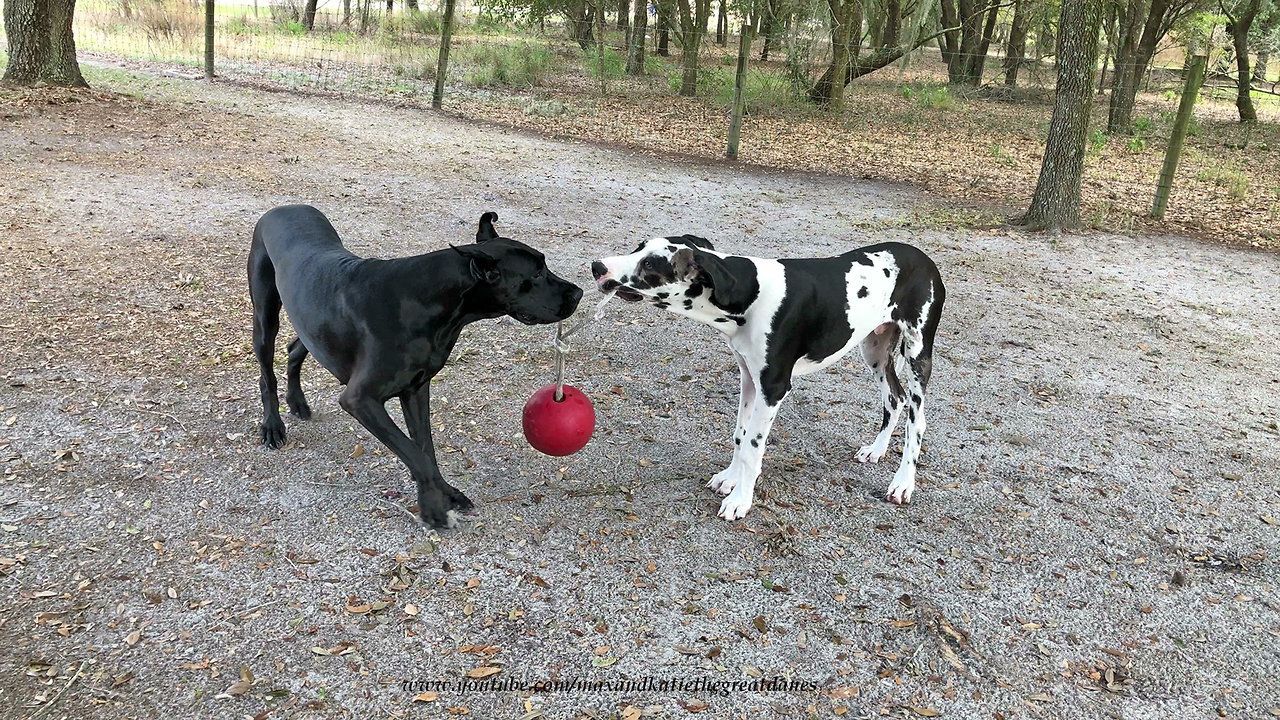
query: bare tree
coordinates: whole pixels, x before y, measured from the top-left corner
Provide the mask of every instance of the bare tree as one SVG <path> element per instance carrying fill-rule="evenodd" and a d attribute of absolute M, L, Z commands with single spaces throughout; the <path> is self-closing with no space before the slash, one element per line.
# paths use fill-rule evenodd
<path fill-rule="evenodd" d="M 30 86 L 38 82 L 67 87 L 88 87 L 78 65 L 72 26 L 76 0 L 7 0 L 4 5 L 3 16 L 8 42 L 8 61 L 3 78 L 5 82 Z"/>
<path fill-rule="evenodd" d="M 1094 94 L 1093 85 L 1100 25 L 1102 0 L 1062 0 L 1057 51 L 1057 84 L 1055 101 L 1040 175 L 1029 209 L 1022 221 L 1026 226 L 1058 229 L 1080 225 L 1080 190 L 1087 130 Z"/>

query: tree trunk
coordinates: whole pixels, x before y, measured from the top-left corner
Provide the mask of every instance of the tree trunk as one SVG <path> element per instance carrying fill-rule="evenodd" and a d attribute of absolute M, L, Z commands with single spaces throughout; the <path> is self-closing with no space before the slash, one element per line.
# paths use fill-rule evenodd
<path fill-rule="evenodd" d="M 655 4 L 657 19 L 657 45 L 656 54 L 663 57 L 669 57 L 669 10 L 663 6 L 670 0 L 658 0 Z"/>
<path fill-rule="evenodd" d="M 683 69 L 680 96 L 695 97 L 697 88 L 698 59 L 700 44 L 706 19 L 709 15 L 709 0 L 691 0 L 682 0 L 678 0 L 682 38 L 682 63 Z"/>
<path fill-rule="evenodd" d="M 386 5 L 387 15 L 390 16 L 393 12 L 393 6 L 394 0 L 386 0 Z"/>
<path fill-rule="evenodd" d="M 764 38 L 764 43 L 760 57 L 761 61 L 767 61 L 773 38 L 775 15 L 777 11 L 778 0 L 768 0 L 764 7 L 764 14 L 761 23 L 761 33 Z"/>
<path fill-rule="evenodd" d="M 1029 209 L 1022 222 L 1030 227 L 1054 229 L 1079 226 L 1080 222 L 1080 190 L 1087 130 L 1094 93 L 1093 85 L 1100 25 L 1102 0 L 1062 0 L 1057 55 L 1058 78 L 1055 101 L 1040 175 Z"/>
<path fill-rule="evenodd" d="M 1133 0 L 1127 9 L 1122 25 L 1119 48 L 1116 59 L 1108 117 L 1108 133 L 1128 132 L 1131 126 L 1133 109 L 1144 74 L 1154 55 L 1158 41 L 1167 31 L 1167 15 L 1171 9 L 1171 0 L 1152 0 L 1149 7 L 1145 5 L 1145 0 Z M 1146 20 L 1142 23 L 1140 36 L 1138 22 L 1145 12 Z M 1180 5 L 1172 9 L 1175 13 L 1183 11 Z"/>
<path fill-rule="evenodd" d="M 594 44 L 593 23 L 596 9 L 583 0 L 573 0 L 566 5 L 565 10 L 572 38 L 576 41 L 584 52 Z"/>
<path fill-rule="evenodd" d="M 993 0 L 987 13 L 987 19 L 977 52 L 971 59 L 971 65 L 970 74 L 974 85 L 981 85 L 985 64 L 994 32 L 1000 4 Z"/>
<path fill-rule="evenodd" d="M 1016 88 L 1019 70 L 1024 61 L 1028 21 L 1030 15 L 1026 4 L 1031 0 L 1016 0 L 1013 19 L 1007 44 L 1004 63 L 1005 77 L 1005 86 Z"/>
<path fill-rule="evenodd" d="M 3 11 L 4 21 L 8 43 L 8 64 L 3 78 L 5 82 L 23 85 L 33 85 L 39 80 L 49 53 L 50 21 L 48 9 L 48 0 L 5 0 Z"/>
<path fill-rule="evenodd" d="M 405 0 L 404 6 L 407 10 L 412 11 L 418 11 L 419 7 L 418 0 Z"/>
<path fill-rule="evenodd" d="M 631 0 L 618 0 L 616 25 L 616 29 L 624 31 L 628 30 L 629 26 L 629 18 L 631 7 Z M 639 2 L 647 2 L 647 0 L 636 0 Z"/>
<path fill-rule="evenodd" d="M 888 48 L 895 48 L 899 43 L 901 20 L 901 5 L 900 0 L 887 0 L 887 5 L 884 29 L 880 44 L 877 49 Z"/>
<path fill-rule="evenodd" d="M 1117 13 L 1114 6 L 1110 6 L 1107 12 L 1107 16 L 1105 22 L 1105 33 L 1107 37 L 1107 43 L 1102 54 L 1102 63 L 1097 84 L 1097 94 L 1101 95 L 1104 91 L 1107 75 L 1108 63 L 1111 58 L 1117 19 Z"/>
<path fill-rule="evenodd" d="M 8 42 L 8 61 L 3 80 L 13 84 L 30 85 L 40 82 L 65 87 L 87 87 L 78 65 L 72 28 L 76 0 L 12 0 L 5 3 L 3 14 Z"/>
<path fill-rule="evenodd" d="M 949 78 L 955 77 L 959 71 L 957 64 L 960 58 L 959 51 L 959 17 L 954 0 L 940 0 L 941 23 L 945 30 L 939 38 L 939 48 L 944 62 L 947 66 Z"/>
<path fill-rule="evenodd" d="M 1237 94 L 1236 105 L 1241 122 L 1253 122 L 1257 119 L 1251 96 L 1251 84 L 1252 76 L 1248 51 L 1248 33 L 1259 10 L 1260 0 L 1252 0 L 1239 17 L 1228 16 L 1227 31 L 1231 34 L 1236 55 L 1237 73 Z"/>
<path fill-rule="evenodd" d="M 343 0 L 343 26 L 350 28 L 351 0 Z"/>
<path fill-rule="evenodd" d="M 645 63 L 644 54 L 648 16 L 647 9 L 647 0 L 636 0 L 634 7 L 634 13 L 632 27 L 630 33 L 631 40 L 627 55 L 626 71 L 628 75 L 639 76 L 645 74 Z"/>
<path fill-rule="evenodd" d="M 988 0 L 959 0 L 958 8 L 949 8 L 949 0 L 942 0 L 942 12 L 944 25 L 950 27 L 959 26 L 959 39 L 957 44 L 954 30 L 949 32 L 947 36 L 950 47 L 948 61 L 949 83 L 975 86 L 979 84 L 982 67 L 980 56 L 985 35 L 984 25 L 989 9 Z M 952 15 L 958 9 L 958 16 Z M 991 5 L 999 5 L 992 0 Z"/>
<path fill-rule="evenodd" d="M 304 7 L 304 11 L 302 20 L 305 27 L 309 30 L 313 30 L 317 8 L 317 0 L 306 0 Z"/>
<path fill-rule="evenodd" d="M 727 24 L 728 26 L 726 0 L 719 0 L 716 35 L 716 43 L 722 47 L 727 46 Z"/>
<path fill-rule="evenodd" d="M 1258 49 L 1257 56 L 1254 64 L 1253 75 L 1253 82 L 1262 84 L 1267 82 L 1267 74 L 1270 52 L 1266 49 Z"/>

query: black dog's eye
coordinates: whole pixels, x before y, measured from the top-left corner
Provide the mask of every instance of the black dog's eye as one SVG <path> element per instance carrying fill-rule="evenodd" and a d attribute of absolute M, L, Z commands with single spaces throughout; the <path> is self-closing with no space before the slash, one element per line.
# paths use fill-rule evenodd
<path fill-rule="evenodd" d="M 538 269 L 534 276 L 535 279 L 542 279 L 546 274 L 546 267 L 544 266 Z"/>

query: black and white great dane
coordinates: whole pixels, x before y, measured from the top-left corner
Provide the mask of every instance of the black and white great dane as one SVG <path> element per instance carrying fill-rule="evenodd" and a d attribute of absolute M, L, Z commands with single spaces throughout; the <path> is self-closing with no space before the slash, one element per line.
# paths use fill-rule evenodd
<path fill-rule="evenodd" d="M 906 434 L 902 461 L 888 489 L 886 499 L 896 504 L 909 503 L 915 486 L 916 465 L 926 424 L 922 403 L 931 372 L 932 349 L 946 294 L 937 266 L 919 249 L 900 243 L 880 243 L 826 259 L 765 259 L 719 254 L 705 238 L 685 235 L 645 240 L 632 253 L 593 261 L 592 273 L 601 292 L 612 292 L 627 302 L 648 301 L 658 308 L 711 325 L 724 334 L 740 368 L 741 391 L 731 464 L 711 478 L 708 486 L 726 495 L 717 514 L 728 521 L 744 517 L 750 509 L 768 435 L 780 405 L 790 390 L 793 378 L 829 367 L 857 346 L 880 383 L 883 406 L 881 429 L 874 441 L 857 452 L 858 461 L 876 463 L 886 454 L 901 411 L 906 407 Z"/>

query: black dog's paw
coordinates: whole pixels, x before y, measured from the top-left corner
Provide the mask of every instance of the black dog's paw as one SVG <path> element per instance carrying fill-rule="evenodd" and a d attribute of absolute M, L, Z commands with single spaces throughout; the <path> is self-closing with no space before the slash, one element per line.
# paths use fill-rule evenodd
<path fill-rule="evenodd" d="M 286 432 L 284 422 L 278 417 L 273 417 L 265 420 L 260 426 L 260 438 L 263 444 L 274 449 L 278 449 L 284 446 L 286 441 Z"/>
<path fill-rule="evenodd" d="M 450 506 L 452 501 L 438 488 L 433 487 L 429 491 L 419 494 L 419 518 L 428 526 L 441 529 L 450 528 L 456 524 L 456 512 Z"/>
<path fill-rule="evenodd" d="M 455 488 L 449 488 L 446 493 L 452 509 L 459 512 L 467 512 L 474 509 L 474 503 L 464 494 Z"/>
<path fill-rule="evenodd" d="M 312 416 L 312 411 L 309 405 L 304 398 L 286 398 L 287 403 L 291 414 L 302 420 L 309 420 Z"/>

